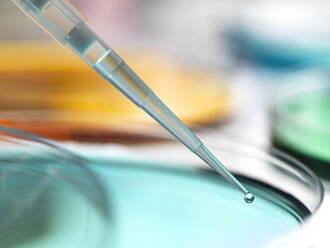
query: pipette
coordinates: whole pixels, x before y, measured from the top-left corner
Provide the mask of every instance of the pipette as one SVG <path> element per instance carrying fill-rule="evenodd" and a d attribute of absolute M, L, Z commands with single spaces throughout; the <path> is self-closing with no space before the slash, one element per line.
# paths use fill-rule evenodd
<path fill-rule="evenodd" d="M 105 79 L 113 85 L 139 107 L 146 112 L 177 139 L 198 156 L 244 194 L 244 200 L 249 203 L 253 201 L 254 197 L 217 159 L 205 146 L 162 102 L 152 91 L 128 66 L 101 38 L 88 27 L 86 19 L 66 0 L 12 0 L 17 6 L 44 29 L 56 40 L 64 46 L 68 46 L 84 60 Z"/>

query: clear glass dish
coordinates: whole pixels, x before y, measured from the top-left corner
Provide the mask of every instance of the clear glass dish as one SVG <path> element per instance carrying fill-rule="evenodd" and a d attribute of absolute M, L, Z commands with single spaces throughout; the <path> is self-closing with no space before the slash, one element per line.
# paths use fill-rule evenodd
<path fill-rule="evenodd" d="M 10 215 L 10 221 L 2 221 L 9 226 L 3 229 L 8 240 L 4 239 L 5 247 L 48 247 L 91 247 L 156 247 L 208 247 L 263 247 L 292 232 L 296 232 L 302 237 L 305 223 L 310 222 L 320 206 L 323 198 L 323 187 L 318 178 L 307 168 L 295 160 L 275 150 L 271 150 L 267 153 L 257 149 L 224 139 L 206 139 L 206 143 L 221 160 L 256 196 L 255 203 L 246 204 L 241 194 L 213 171 L 203 164 L 184 147 L 160 132 L 148 135 L 153 138 L 151 143 L 140 143 L 122 147 L 115 143 L 61 143 L 76 151 L 77 155 L 46 140 L 30 134 L 2 127 L 1 132 L 1 150 L 0 154 L 2 183 L 0 189 L 2 203 L 0 210 L 5 219 Z"/>
<path fill-rule="evenodd" d="M 31 134 L 5 127 L 0 127 L 0 237 L 0 247 L 13 248 L 44 248 L 67 247 L 73 248 L 90 247 L 103 247 L 109 235 L 109 231 L 112 225 L 110 211 L 105 190 L 96 175 L 85 165 L 86 161 L 82 158 L 59 146 L 52 142 Z"/>
<path fill-rule="evenodd" d="M 313 172 L 297 161 L 278 151 L 270 149 L 268 153 L 248 146 L 222 139 L 205 139 L 214 154 L 257 196 L 252 204 L 245 203 L 241 194 L 193 155 L 186 148 L 160 133 L 149 135 L 155 138 L 152 143 L 135 144 L 124 148 L 111 144 L 75 144 L 71 147 L 87 157 L 91 166 L 100 176 L 106 188 L 111 189 L 112 210 L 116 220 L 115 232 L 116 236 L 115 247 L 156 247 L 193 247 L 263 247 L 292 232 L 298 232 L 302 238 L 305 223 L 312 220 L 323 200 L 323 186 Z"/>

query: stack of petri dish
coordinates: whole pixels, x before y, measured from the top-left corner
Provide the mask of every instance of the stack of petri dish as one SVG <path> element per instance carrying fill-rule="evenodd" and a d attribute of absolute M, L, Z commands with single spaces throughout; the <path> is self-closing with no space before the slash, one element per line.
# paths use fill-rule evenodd
<path fill-rule="evenodd" d="M 1 128 L 0 159 L 1 186 L 0 191 L 2 223 L 1 232 L 6 238 L 0 241 L 2 247 L 42 248 L 59 247 L 166 247 L 262 247 L 293 231 L 302 230 L 307 219 L 312 220 L 323 199 L 323 188 L 317 177 L 307 167 L 273 149 L 266 153 L 250 147 L 224 140 L 209 144 L 213 151 L 224 163 L 256 196 L 255 201 L 251 204 L 245 203 L 241 194 L 218 175 L 203 164 L 181 145 L 164 137 L 155 137 L 159 141 L 144 146 L 134 145 L 125 149 L 109 144 L 93 144 L 71 143 L 71 148 L 77 151 L 77 155 L 47 140 L 9 128 Z"/>

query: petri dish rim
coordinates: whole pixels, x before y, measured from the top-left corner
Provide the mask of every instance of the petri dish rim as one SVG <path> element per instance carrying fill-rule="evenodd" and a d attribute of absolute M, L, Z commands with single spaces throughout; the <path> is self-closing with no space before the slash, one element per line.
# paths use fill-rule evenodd
<path fill-rule="evenodd" d="M 241 144 L 231 140 L 226 137 L 221 138 L 207 137 L 203 134 L 197 133 L 214 154 L 221 159 L 226 157 L 224 150 L 235 156 L 247 157 L 252 160 L 258 161 L 266 167 L 270 167 L 274 165 L 279 167 L 279 173 L 283 173 L 288 172 L 292 174 L 294 179 L 302 175 L 302 181 L 307 178 L 310 184 L 313 188 L 310 193 L 313 199 L 313 203 L 303 202 L 307 199 L 300 198 L 288 191 L 286 191 L 288 186 L 286 185 L 277 191 L 279 185 L 286 183 L 278 182 L 270 190 L 275 195 L 270 195 L 265 200 L 271 200 L 271 196 L 280 197 L 287 197 L 288 203 L 292 200 L 296 200 L 309 210 L 310 214 L 306 218 L 302 218 L 302 212 L 297 211 L 299 216 L 295 216 L 290 210 L 295 211 L 296 209 L 292 208 L 283 201 L 283 205 L 279 205 L 279 207 L 289 212 L 291 216 L 295 218 L 301 227 L 293 230 L 288 233 L 288 237 L 291 233 L 300 233 L 298 236 L 304 232 L 304 229 L 307 224 L 313 222 L 313 217 L 318 211 L 323 202 L 324 194 L 323 185 L 317 176 L 307 167 L 302 163 L 277 149 L 269 147 L 263 150 L 248 143 Z M 211 179 L 202 177 L 206 172 L 207 176 L 213 170 L 202 164 L 199 160 L 195 160 L 193 155 L 184 147 L 164 132 L 160 131 L 148 135 L 154 138 L 154 142 L 143 144 L 134 144 L 128 148 L 128 155 L 131 154 L 134 161 L 149 162 L 153 164 L 149 169 L 159 171 L 158 167 L 153 165 L 162 165 L 157 161 L 166 161 L 168 168 L 162 172 L 169 174 L 180 171 L 181 168 L 184 171 L 186 165 L 198 168 L 201 173 L 197 178 L 201 180 L 208 179 L 207 183 L 216 183 L 219 176 L 215 174 Z M 258 177 L 254 178 L 253 174 L 249 173 L 250 167 L 246 170 L 242 171 L 236 168 L 231 168 L 227 162 L 225 166 L 229 169 L 245 183 L 251 185 L 249 181 L 257 181 L 256 188 L 264 183 L 265 187 L 260 190 L 270 188 L 275 179 L 267 178 L 264 182 Z M 102 144 L 102 151 L 93 151 L 91 156 L 107 160 L 105 153 L 111 154 L 111 145 L 109 148 L 109 153 L 107 153 L 107 144 Z M 133 170 L 140 170 L 140 167 L 132 164 Z M 115 156 L 115 158 L 121 159 L 122 153 L 119 157 Z M 246 204 L 241 195 L 241 201 Z M 89 144 L 85 148 L 90 149 Z M 275 199 L 272 203 L 277 204 Z M 256 191 L 258 198 L 259 193 Z M 297 175 L 293 175 L 296 171 Z"/>
<path fill-rule="evenodd" d="M 259 146 L 237 136 L 233 142 L 232 138 L 233 134 L 222 134 L 219 138 L 215 138 L 207 134 L 214 132 L 214 128 L 202 126 L 195 124 L 190 124 L 189 126 L 194 129 L 196 134 L 211 150 L 217 156 L 221 159 L 221 151 L 225 151 L 232 154 L 237 154 L 242 157 L 248 158 L 266 164 L 280 168 L 280 170 L 290 172 L 294 177 L 299 178 L 302 174 L 301 181 L 309 181 L 315 189 L 314 202 L 309 209 L 312 214 L 316 213 L 322 204 L 324 196 L 324 189 L 321 181 L 313 171 L 303 163 L 286 153 L 272 146 Z M 144 156 L 153 159 L 153 148 L 162 150 L 163 146 L 167 147 L 171 144 L 170 150 L 174 152 L 170 155 L 175 157 L 176 151 L 180 150 L 182 153 L 179 157 L 179 161 L 183 161 L 187 158 L 191 159 L 193 166 L 202 167 L 206 166 L 193 156 L 189 150 L 179 143 L 171 136 L 159 127 L 148 124 L 142 122 L 138 123 L 129 123 L 129 125 L 137 125 L 139 130 L 137 138 L 137 142 L 128 143 L 129 149 L 135 154 Z M 247 177 L 254 179 L 253 175 L 248 170 L 242 171 L 236 167 L 231 168 L 227 162 L 225 166 L 238 176 Z M 104 157 L 103 152 L 95 151 L 97 156 Z M 271 177 L 264 182 L 266 184 L 273 181 Z M 148 141 L 149 138 L 151 142 L 141 145 L 141 141 Z M 262 178 L 259 177 L 255 180 L 262 182 Z M 281 188 L 282 192 L 286 192 L 285 188 Z M 148 155 L 144 154 L 149 148 Z M 158 160 L 158 154 L 156 151 L 155 155 Z M 102 143 L 105 149 L 107 144 Z M 126 139 L 123 143 L 126 144 Z M 209 170 L 211 168 L 205 167 Z M 166 157 L 166 153 L 163 155 Z"/>
<path fill-rule="evenodd" d="M 232 134 L 226 135 L 222 135 L 221 139 L 212 137 L 205 135 L 208 131 L 212 132 L 212 128 L 204 128 L 193 124 L 192 126 L 198 131 L 195 132 L 212 152 L 221 159 L 221 151 L 226 151 L 232 154 L 237 154 L 240 156 L 271 165 L 280 167 L 283 165 L 287 166 L 280 169 L 281 170 L 291 172 L 294 176 L 295 172 L 301 173 L 306 176 L 315 187 L 315 202 L 311 208 L 309 208 L 312 214 L 316 213 L 319 209 L 323 202 L 324 196 L 324 188 L 322 183 L 318 176 L 307 166 L 299 160 L 284 152 L 272 146 L 263 147 L 250 143 L 245 139 L 241 145 L 236 141 L 230 141 Z M 190 152 L 184 147 L 166 133 L 161 131 L 161 132 L 149 134 L 149 137 L 160 139 L 164 139 L 172 143 L 172 151 L 179 149 L 184 149 L 185 156 L 191 156 Z M 262 180 L 267 178 L 254 178 L 252 173 L 247 172 L 249 171 L 239 171 L 240 169 L 230 167 L 230 164 L 225 163 L 226 167 L 233 172 L 236 176 L 250 178 L 265 184 L 272 185 L 269 181 L 262 182 Z M 195 159 L 194 165 L 198 167 L 206 167 L 197 158 L 197 162 Z M 286 193 L 285 188 L 280 189 L 280 191 Z M 208 170 L 213 170 L 208 167 L 205 168 Z M 266 179 L 272 181 L 271 177 Z M 155 145 L 151 144 L 151 149 Z M 303 177 L 302 181 L 307 178 Z M 197 130 L 202 130 L 201 133 Z"/>

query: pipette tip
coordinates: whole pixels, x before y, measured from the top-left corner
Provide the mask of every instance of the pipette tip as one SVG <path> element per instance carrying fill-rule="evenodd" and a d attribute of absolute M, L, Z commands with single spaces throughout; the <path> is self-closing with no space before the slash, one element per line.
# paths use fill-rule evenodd
<path fill-rule="evenodd" d="M 250 203 L 252 203 L 254 200 L 254 195 L 249 192 L 245 194 L 244 198 L 245 202 Z"/>

